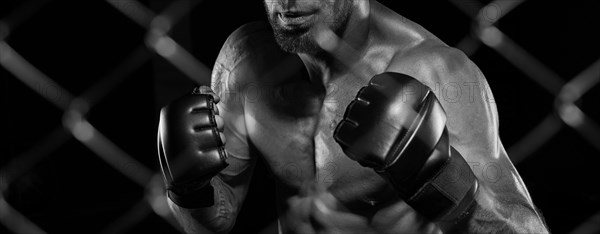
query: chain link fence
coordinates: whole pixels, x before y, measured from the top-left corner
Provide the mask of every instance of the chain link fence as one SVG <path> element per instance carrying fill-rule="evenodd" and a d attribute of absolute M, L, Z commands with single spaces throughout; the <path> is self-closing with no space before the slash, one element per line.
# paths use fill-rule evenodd
<path fill-rule="evenodd" d="M 2 80 L 3 130 L 8 139 L 2 148 L 0 166 L 0 231 L 19 233 L 87 232 L 113 233 L 181 231 L 168 210 L 161 176 L 158 171 L 154 141 L 158 108 L 195 83 L 208 84 L 213 60 L 225 38 L 236 27 L 224 27 L 219 33 L 209 31 L 220 26 L 222 18 L 233 17 L 247 5 L 255 5 L 253 17 L 237 16 L 237 26 L 263 15 L 260 0 L 235 6 L 211 1 L 178 0 L 174 1 L 109 0 L 90 3 L 44 1 L 10 2 L 0 4 L 0 72 Z M 600 127 L 594 102 L 598 100 L 598 83 L 600 79 L 600 53 L 598 45 L 583 46 L 572 42 L 591 43 L 589 33 L 600 26 L 597 16 L 587 14 L 598 5 L 573 3 L 562 9 L 565 17 L 582 16 L 572 18 L 546 21 L 547 25 L 533 25 L 529 21 L 545 3 L 532 3 L 522 0 L 477 1 L 473 0 L 452 0 L 432 3 L 429 13 L 420 3 L 415 10 L 390 1 L 381 1 L 419 24 L 422 17 L 434 33 L 463 51 L 480 66 L 492 86 L 501 115 L 501 134 L 511 157 L 530 188 L 534 200 L 546 215 L 550 228 L 559 232 L 597 230 L 600 205 L 597 190 L 585 187 L 578 191 L 570 186 L 570 197 L 557 201 L 561 194 L 547 198 L 545 192 L 560 190 L 574 175 L 557 182 L 541 180 L 539 174 L 571 174 L 589 163 L 597 162 L 600 149 Z M 545 46 L 560 42 L 566 37 L 581 37 L 581 40 L 570 40 L 573 52 L 536 53 L 543 50 L 560 51 L 559 46 L 541 48 L 534 45 L 536 40 Z M 261 230 L 270 222 L 251 223 L 240 218 L 238 231 Z M 245 214 L 265 200 L 251 193 Z M 582 211 L 560 225 L 562 211 Z M 565 208 L 573 198 L 584 199 L 573 206 L 587 206 L 581 209 Z M 448 22 L 463 24 L 454 29 L 441 30 Z M 213 45 L 194 41 L 202 37 L 212 37 Z M 594 181 L 592 170 L 587 178 L 580 178 L 578 184 Z M 561 159 L 577 161 L 566 168 L 561 168 Z M 543 16 L 561 17 L 557 12 L 544 12 Z M 579 32 L 569 27 L 586 29 Z M 455 17 L 450 20 L 435 17 Z"/>

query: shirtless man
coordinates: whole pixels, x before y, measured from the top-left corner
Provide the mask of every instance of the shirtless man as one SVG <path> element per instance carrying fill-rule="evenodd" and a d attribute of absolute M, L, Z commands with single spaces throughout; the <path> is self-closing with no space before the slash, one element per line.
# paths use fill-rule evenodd
<path fill-rule="evenodd" d="M 548 231 L 536 210 L 524 184 L 508 157 L 498 135 L 498 117 L 493 98 L 482 73 L 462 52 L 448 46 L 426 30 L 375 1 L 365 0 L 264 0 L 270 25 L 257 23 L 246 25 L 235 31 L 226 41 L 216 62 L 212 76 L 214 93 L 207 87 L 196 88 L 193 93 L 176 100 L 162 110 L 159 131 L 159 157 L 167 185 L 170 207 L 185 231 L 227 233 L 233 226 L 244 199 L 256 160 L 261 157 L 277 179 L 278 228 L 283 233 L 409 233 L 469 232 L 482 233 L 501 232 L 544 233 Z"/>

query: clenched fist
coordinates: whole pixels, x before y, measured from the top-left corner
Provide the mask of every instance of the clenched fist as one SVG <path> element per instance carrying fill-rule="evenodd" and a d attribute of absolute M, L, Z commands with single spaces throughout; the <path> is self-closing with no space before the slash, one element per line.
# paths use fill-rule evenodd
<path fill-rule="evenodd" d="M 175 204 L 185 208 L 194 208 L 212 206 L 214 202 L 213 189 L 209 182 L 213 177 L 227 166 L 226 160 L 227 154 L 224 147 L 225 143 L 225 138 L 223 134 L 224 124 L 223 120 L 219 115 L 216 104 L 219 100 L 218 96 L 211 91 L 207 86 L 197 87 L 192 93 L 175 100 L 161 110 L 158 134 L 158 148 L 159 158 L 169 197 Z"/>

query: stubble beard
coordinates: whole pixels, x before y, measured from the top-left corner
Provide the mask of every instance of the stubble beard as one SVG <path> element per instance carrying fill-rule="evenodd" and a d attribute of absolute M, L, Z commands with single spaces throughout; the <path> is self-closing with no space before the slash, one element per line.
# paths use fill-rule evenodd
<path fill-rule="evenodd" d="M 291 29 L 285 28 L 280 25 L 278 17 L 276 14 L 269 14 L 268 18 L 273 30 L 276 41 L 281 48 L 283 50 L 290 53 L 301 53 L 311 55 L 317 55 L 323 53 L 323 49 L 319 46 L 315 40 L 314 29 L 317 25 L 311 25 L 311 27 L 300 27 Z M 351 13 L 351 9 L 347 7 L 334 15 L 334 20 L 327 26 L 337 35 L 341 35 L 345 32 Z"/>

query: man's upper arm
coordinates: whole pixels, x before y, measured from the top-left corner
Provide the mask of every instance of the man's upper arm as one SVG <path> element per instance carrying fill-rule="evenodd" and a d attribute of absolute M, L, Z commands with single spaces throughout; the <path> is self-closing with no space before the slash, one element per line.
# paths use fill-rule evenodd
<path fill-rule="evenodd" d="M 228 167 L 221 171 L 218 176 L 221 180 L 231 188 L 236 201 L 236 212 L 240 209 L 247 192 L 250 180 L 256 160 L 256 156 L 250 154 L 249 145 L 244 117 L 243 97 L 240 93 L 238 82 L 240 79 L 232 74 L 231 70 L 235 68 L 227 61 L 230 59 L 227 55 L 227 41 L 216 62 L 212 73 L 211 84 L 212 88 L 222 100 L 217 104 L 220 114 L 224 121 L 224 134 L 226 138 L 225 148 L 228 156 L 227 161 Z"/>
<path fill-rule="evenodd" d="M 509 158 L 501 142 L 499 135 L 499 125 L 497 108 L 490 88 L 484 76 L 477 66 L 458 50 L 449 49 L 453 51 L 441 58 L 445 63 L 437 68 L 437 74 L 439 85 L 436 95 L 440 100 L 448 116 L 448 127 L 451 139 L 451 145 L 459 151 L 470 165 L 475 175 L 482 185 L 498 193 L 519 195 L 531 202 L 529 195 L 521 179 Z"/>
<path fill-rule="evenodd" d="M 395 70 L 413 76 L 432 89 L 441 103 L 447 115 L 447 123 L 450 139 L 450 144 L 460 153 L 469 164 L 480 184 L 477 199 L 479 208 L 475 212 L 469 225 L 475 232 L 485 232 L 495 230 L 509 230 L 517 232 L 546 232 L 542 219 L 535 207 L 523 182 L 508 156 L 499 138 L 499 126 L 497 109 L 489 86 L 482 73 L 473 62 L 468 59 L 462 52 L 452 48 L 440 46 L 422 53 L 416 53 Z"/>
<path fill-rule="evenodd" d="M 465 158 L 484 189 L 489 189 L 498 195 L 524 201 L 533 206 L 531 200 L 523 182 L 508 157 L 499 137 L 498 126 L 498 112 L 490 88 L 481 71 L 461 51 L 448 47 L 440 46 L 433 49 L 427 49 L 425 53 L 419 52 L 402 61 L 403 65 L 397 71 L 402 72 L 417 78 L 434 92 L 441 103 L 448 117 L 447 122 L 451 145 Z"/>

